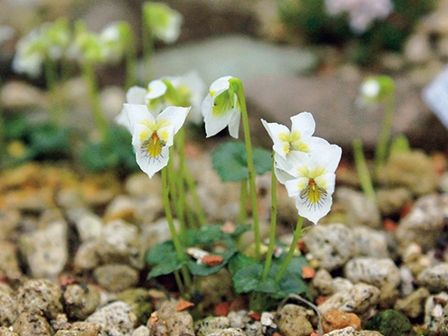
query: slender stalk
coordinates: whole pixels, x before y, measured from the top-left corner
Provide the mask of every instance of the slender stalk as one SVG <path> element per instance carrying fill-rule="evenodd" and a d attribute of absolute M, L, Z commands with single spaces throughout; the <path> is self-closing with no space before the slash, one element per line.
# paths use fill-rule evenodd
<path fill-rule="evenodd" d="M 193 205 L 194 210 L 199 222 L 200 226 L 202 226 L 206 224 L 206 218 L 202 205 L 201 201 L 197 192 L 196 185 L 194 180 L 191 174 L 188 170 L 189 169 L 185 169 L 184 174 L 188 189 L 192 197 Z"/>
<path fill-rule="evenodd" d="M 384 112 L 384 116 L 381 129 L 376 147 L 375 156 L 375 168 L 377 175 L 379 169 L 384 165 L 387 159 L 388 150 L 388 146 L 390 142 L 391 134 L 393 123 L 393 118 L 395 110 L 395 95 L 393 94 L 385 101 Z"/>
<path fill-rule="evenodd" d="M 240 106 L 241 110 L 242 119 L 244 134 L 246 150 L 250 192 L 252 208 L 253 226 L 255 245 L 255 255 L 258 260 L 261 254 L 260 250 L 261 248 L 261 243 L 259 221 L 257 202 L 256 174 L 253 157 L 251 139 L 248 115 L 243 85 L 240 79 L 234 78 L 234 82 L 238 88 L 236 92 Z"/>
<path fill-rule="evenodd" d="M 179 221 L 180 230 L 180 236 L 184 238 L 185 230 L 185 220 L 181 209 L 179 193 L 177 181 L 179 179 L 178 174 L 176 174 L 174 170 L 173 157 L 173 148 L 170 148 L 170 154 L 171 160 L 169 160 L 167 168 L 168 170 L 168 181 L 170 189 L 171 195 L 171 201 L 175 208 L 177 217 Z"/>
<path fill-rule="evenodd" d="M 162 177 L 162 192 L 163 202 L 165 214 L 170 232 L 173 242 L 177 258 L 180 260 L 185 260 L 186 258 L 182 245 L 180 241 L 174 225 L 173 217 L 170 204 L 169 196 L 169 192 L 168 173 L 167 168 L 163 168 L 161 173 Z M 191 286 L 191 278 L 187 270 L 184 266 L 181 271 L 184 278 L 185 284 L 188 288 Z"/>
<path fill-rule="evenodd" d="M 238 218 L 238 222 L 241 223 L 246 223 L 247 217 L 247 208 L 246 210 L 248 193 L 247 186 L 247 180 L 243 180 L 242 182 L 241 180 L 240 199 L 240 208 Z"/>
<path fill-rule="evenodd" d="M 47 58 L 44 63 L 44 70 L 46 83 L 50 93 L 51 99 L 51 105 L 50 109 L 52 121 L 56 124 L 59 124 L 61 116 L 61 109 L 59 105 L 59 100 L 57 96 L 57 73 L 56 69 L 55 64 L 51 59 Z"/>
<path fill-rule="evenodd" d="M 361 183 L 361 187 L 366 197 L 372 201 L 375 201 L 376 198 L 369 170 L 364 156 L 363 147 L 361 139 L 358 138 L 353 140 L 352 145 L 354 156 L 355 165 L 360 182 Z"/>
<path fill-rule="evenodd" d="M 88 62 L 84 62 L 82 66 L 83 75 L 86 82 L 88 88 L 88 92 L 91 105 L 92 112 L 96 126 L 99 131 L 101 135 L 103 140 L 106 138 L 108 131 L 108 124 L 102 108 L 98 89 L 98 85 L 96 81 L 94 68 L 92 63 Z"/>
<path fill-rule="evenodd" d="M 180 275 L 178 271 L 175 271 L 174 273 L 175 279 L 177 286 L 178 287 L 180 292 L 183 294 L 184 292 L 184 288 Z"/>
<path fill-rule="evenodd" d="M 185 183 L 185 150 L 185 133 L 184 128 L 181 128 L 175 138 L 175 147 L 177 151 L 179 160 L 179 165 L 177 177 L 177 187 L 178 191 L 179 207 L 180 215 L 186 223 L 185 216 L 185 212 L 192 211 L 186 208 Z"/>
<path fill-rule="evenodd" d="M 293 257 L 294 253 L 297 248 L 297 244 L 302 235 L 303 231 L 303 224 L 304 220 L 303 217 L 299 216 L 293 236 L 293 239 L 290 246 L 286 256 L 282 263 L 281 262 L 280 268 L 275 278 L 275 282 L 277 283 L 282 279 L 285 274 L 290 263 Z"/>
<path fill-rule="evenodd" d="M 262 280 L 266 280 L 271 266 L 272 258 L 275 246 L 275 240 L 277 221 L 277 180 L 275 174 L 275 165 L 274 154 L 273 152 L 272 161 L 272 166 L 271 189 L 271 217 L 269 239 L 269 244 L 263 272 L 262 276 Z"/>

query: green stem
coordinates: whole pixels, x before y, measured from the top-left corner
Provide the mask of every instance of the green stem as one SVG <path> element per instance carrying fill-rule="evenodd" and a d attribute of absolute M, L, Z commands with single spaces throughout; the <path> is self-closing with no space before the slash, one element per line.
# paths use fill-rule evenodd
<path fill-rule="evenodd" d="M 168 173 L 167 168 L 163 168 L 161 172 L 162 178 L 162 195 L 165 214 L 172 239 L 174 246 L 177 258 L 180 260 L 185 260 L 186 258 L 182 245 L 180 241 L 174 225 L 173 217 L 170 204 L 169 196 L 169 192 Z M 188 288 L 191 286 L 191 278 L 187 270 L 184 266 L 181 270 L 185 283 Z"/>
<path fill-rule="evenodd" d="M 281 262 L 280 268 L 275 278 L 275 282 L 277 283 L 282 279 L 285 274 L 290 263 L 297 248 L 297 244 L 302 235 L 303 231 L 303 224 L 304 220 L 303 217 L 299 216 L 293 236 L 293 239 L 290 246 L 286 256 L 282 263 Z"/>
<path fill-rule="evenodd" d="M 82 66 L 83 75 L 87 85 L 89 97 L 91 105 L 92 114 L 97 128 L 100 133 L 103 140 L 106 138 L 108 131 L 108 124 L 102 108 L 99 94 L 98 85 L 96 81 L 94 67 L 92 63 L 88 62 L 84 62 Z"/>
<path fill-rule="evenodd" d="M 363 151 L 363 147 L 361 139 L 358 138 L 353 140 L 352 144 L 354 157 L 355 165 L 360 182 L 361 183 L 361 187 L 366 197 L 372 201 L 375 201 L 376 198 L 370 174 Z"/>
<path fill-rule="evenodd" d="M 269 244 L 265 264 L 263 273 L 262 278 L 263 282 L 267 278 L 271 266 L 272 258 L 275 246 L 275 240 L 277 221 L 277 182 L 275 174 L 275 165 L 274 154 L 273 152 L 272 163 L 271 190 L 271 219 L 270 223 Z"/>
<path fill-rule="evenodd" d="M 178 271 L 175 271 L 174 274 L 176 283 L 178 288 L 182 295 L 184 292 L 184 288 L 180 275 Z"/>
<path fill-rule="evenodd" d="M 199 222 L 199 225 L 202 226 L 206 224 L 206 218 L 205 213 L 203 209 L 201 201 L 197 192 L 196 183 L 188 169 L 185 169 L 184 174 L 185 179 L 187 184 L 188 190 L 192 197 L 193 205 L 193 207 Z"/>
<path fill-rule="evenodd" d="M 234 83 L 237 87 L 236 93 L 238 97 L 238 100 L 241 111 L 244 134 L 248 169 L 250 193 L 251 198 L 253 222 L 253 226 L 255 245 L 255 255 L 258 260 L 261 254 L 261 243 L 259 221 L 257 202 L 256 174 L 253 157 L 251 139 L 248 115 L 243 85 L 241 80 L 237 78 L 233 78 Z"/>
<path fill-rule="evenodd" d="M 247 219 L 247 208 L 246 210 L 248 193 L 247 186 L 247 180 L 243 180 L 242 182 L 241 180 L 240 199 L 240 208 L 238 218 L 238 222 L 241 223 L 245 224 Z"/>
<path fill-rule="evenodd" d="M 388 146 L 390 142 L 392 128 L 393 124 L 393 120 L 395 109 L 395 98 L 393 93 L 385 102 L 384 111 L 384 116 L 381 129 L 376 148 L 375 155 L 375 170 L 377 174 L 378 171 L 385 163 L 387 159 Z"/>
<path fill-rule="evenodd" d="M 144 8 L 143 8 L 142 31 L 142 35 L 143 55 L 144 67 L 145 71 L 145 75 L 149 78 L 151 77 L 151 60 L 154 48 L 154 40 L 151 32 L 149 28 L 149 24 L 146 20 Z M 144 2 L 143 6 L 146 4 Z"/>
<path fill-rule="evenodd" d="M 185 216 L 185 211 L 191 211 L 190 209 L 186 209 L 185 183 L 185 176 L 184 178 L 185 172 L 185 133 L 184 128 L 181 128 L 175 138 L 176 145 L 175 147 L 177 151 L 179 160 L 179 167 L 177 177 L 177 183 L 179 202 L 179 208 L 180 214 L 186 223 Z"/>
<path fill-rule="evenodd" d="M 57 94 L 57 73 L 56 69 L 55 64 L 51 59 L 47 58 L 44 63 L 45 80 L 50 93 L 51 99 L 51 105 L 50 110 L 52 115 L 51 119 L 55 124 L 59 124 L 61 116 L 61 110 L 58 99 Z"/>
<path fill-rule="evenodd" d="M 168 172 L 168 179 L 171 195 L 171 201 L 175 208 L 177 217 L 179 221 L 180 232 L 180 236 L 184 238 L 185 230 L 185 223 L 183 214 L 180 207 L 180 202 L 179 191 L 177 181 L 179 179 L 178 174 L 175 173 L 174 168 L 173 158 L 174 154 L 171 146 L 170 151 L 170 159 L 167 166 Z"/>

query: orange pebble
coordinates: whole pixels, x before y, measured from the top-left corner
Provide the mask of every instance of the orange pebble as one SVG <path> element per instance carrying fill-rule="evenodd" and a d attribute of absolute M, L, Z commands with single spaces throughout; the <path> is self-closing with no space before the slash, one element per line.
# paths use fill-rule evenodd
<path fill-rule="evenodd" d="M 176 311 L 180 312 L 183 311 L 184 311 L 194 306 L 194 303 L 187 301 L 181 298 L 176 305 Z"/>
<path fill-rule="evenodd" d="M 208 266 L 216 266 L 222 263 L 223 262 L 223 258 L 222 256 L 214 255 L 207 255 L 202 258 L 202 263 Z"/>
<path fill-rule="evenodd" d="M 302 268 L 302 278 L 305 279 L 310 279 L 314 278 L 316 272 L 315 271 L 312 267 L 306 266 Z"/>
<path fill-rule="evenodd" d="M 216 304 L 214 308 L 214 312 L 215 316 L 224 316 L 224 317 L 228 315 L 230 310 L 231 302 L 223 302 Z"/>

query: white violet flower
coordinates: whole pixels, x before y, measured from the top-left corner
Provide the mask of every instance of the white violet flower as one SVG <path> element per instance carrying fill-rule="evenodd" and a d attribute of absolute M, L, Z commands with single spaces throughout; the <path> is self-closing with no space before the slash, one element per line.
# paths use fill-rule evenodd
<path fill-rule="evenodd" d="M 305 153 L 296 151 L 292 153 L 288 159 L 288 165 L 281 167 L 293 178 L 284 182 L 289 196 L 295 198 L 297 208 L 299 215 L 306 218 L 316 224 L 323 217 L 330 211 L 332 203 L 332 196 L 335 186 L 335 172 L 341 158 L 342 151 L 340 147 L 336 145 L 332 145 L 325 141 L 321 141 L 310 153 Z"/>
<path fill-rule="evenodd" d="M 177 11 L 171 8 L 167 4 L 156 2 L 147 2 L 144 6 L 144 18 L 151 34 L 158 39 L 163 41 L 166 43 L 172 43 L 176 41 L 180 35 L 182 22 L 183 20 L 182 15 Z"/>
<path fill-rule="evenodd" d="M 206 134 L 207 138 L 215 135 L 228 126 L 230 136 L 238 138 L 240 120 L 241 112 L 237 94 L 231 86 L 229 81 L 234 78 L 231 76 L 226 76 L 218 79 L 211 84 L 208 94 L 202 104 L 202 114 L 204 118 Z"/>
<path fill-rule="evenodd" d="M 183 125 L 189 112 L 190 108 L 169 106 L 155 118 L 145 105 L 128 104 L 124 104 L 124 112 L 131 130 L 132 136 L 132 143 L 136 156 L 136 160 L 139 166 L 150 178 L 168 164 L 169 158 L 169 149 L 173 144 L 173 140 L 175 135 Z"/>

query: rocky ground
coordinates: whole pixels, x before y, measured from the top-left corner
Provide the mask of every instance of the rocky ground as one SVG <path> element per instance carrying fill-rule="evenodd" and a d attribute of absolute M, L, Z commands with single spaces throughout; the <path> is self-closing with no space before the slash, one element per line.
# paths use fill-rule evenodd
<path fill-rule="evenodd" d="M 167 278 L 162 281 L 166 287 L 145 280 L 147 272 L 143 262 L 144 252 L 156 243 L 169 238 L 160 198 L 160 182 L 157 177 L 150 180 L 143 174 L 131 175 L 122 182 L 112 175 L 95 176 L 78 174 L 67 168 L 36 164 L 28 164 L 10 171 L 1 172 L 0 180 L 0 335 L 68 335 L 72 336 L 167 335 L 268 335 L 299 336 L 319 335 L 320 328 L 327 335 L 380 336 L 379 332 L 366 330 L 373 319 L 392 330 L 384 335 L 409 335 L 411 328 L 410 320 L 416 330 L 430 330 L 435 335 L 448 335 L 448 196 L 436 190 L 447 191 L 447 174 L 443 175 L 445 164 L 443 156 L 426 157 L 419 151 L 392 160 L 379 177 L 382 186 L 378 192 L 378 206 L 369 201 L 360 192 L 346 186 L 357 184 L 350 169 L 345 164 L 338 172 L 339 183 L 334 210 L 324 223 L 308 230 L 301 245 L 310 265 L 306 276 L 320 314 L 293 298 L 278 307 L 277 311 L 256 313 L 248 311 L 247 302 L 233 293 L 229 275 L 226 271 L 195 281 L 204 298 L 193 307 L 180 299 Z M 199 182 L 198 190 L 212 222 L 232 221 L 238 213 L 238 185 L 220 183 L 204 154 L 196 153 L 191 165 Z M 280 195 L 279 221 L 292 224 L 295 214 L 294 206 L 282 191 Z M 259 179 L 261 216 L 266 230 L 269 206 L 266 176 Z M 407 167 L 415 167 L 397 175 L 397 167 Z M 284 227 L 284 239 L 290 239 L 290 230 Z"/>

